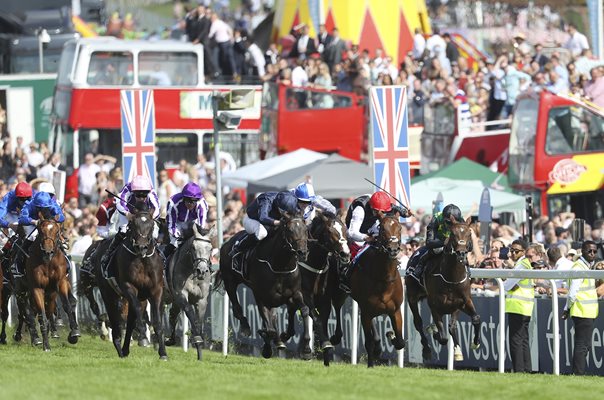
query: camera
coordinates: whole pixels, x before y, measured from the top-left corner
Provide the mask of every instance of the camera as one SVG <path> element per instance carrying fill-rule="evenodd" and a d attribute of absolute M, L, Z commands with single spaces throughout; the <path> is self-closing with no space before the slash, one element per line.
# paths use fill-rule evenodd
<path fill-rule="evenodd" d="M 509 258 L 509 253 L 510 249 L 507 247 L 502 247 L 500 250 L 499 255 L 499 259 L 504 260 L 508 260 Z"/>
<path fill-rule="evenodd" d="M 228 129 L 237 129 L 239 126 L 241 122 L 241 116 L 235 114 L 230 112 L 225 111 L 221 111 L 218 115 L 217 119 L 220 122 Z"/>

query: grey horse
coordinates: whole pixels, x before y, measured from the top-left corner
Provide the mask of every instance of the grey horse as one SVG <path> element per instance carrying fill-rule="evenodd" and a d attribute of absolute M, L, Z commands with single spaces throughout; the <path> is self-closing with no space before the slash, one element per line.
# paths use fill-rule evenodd
<path fill-rule="evenodd" d="M 198 360 L 202 360 L 202 325 L 215 272 L 212 274 L 210 258 L 213 246 L 212 241 L 216 235 L 216 229 L 206 230 L 195 224 L 189 231 L 193 231 L 169 260 L 166 276 L 168 290 L 164 301 L 173 305 L 170 311 L 170 323 L 172 331 L 168 344 L 175 344 L 176 320 L 181 310 L 184 311 L 191 325 L 191 344 L 196 347 Z M 186 341 L 184 333 L 182 339 Z"/>

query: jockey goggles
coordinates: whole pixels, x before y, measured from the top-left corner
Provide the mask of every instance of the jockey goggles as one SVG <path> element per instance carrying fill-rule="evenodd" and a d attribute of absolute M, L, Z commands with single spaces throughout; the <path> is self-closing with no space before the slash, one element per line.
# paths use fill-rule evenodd
<path fill-rule="evenodd" d="M 146 198 L 148 196 L 148 192 L 142 191 L 137 191 L 133 193 L 136 198 Z"/>

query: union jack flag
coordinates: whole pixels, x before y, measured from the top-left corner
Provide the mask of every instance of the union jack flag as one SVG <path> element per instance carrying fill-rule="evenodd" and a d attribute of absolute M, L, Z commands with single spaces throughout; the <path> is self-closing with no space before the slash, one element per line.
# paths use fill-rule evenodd
<path fill-rule="evenodd" d="M 405 86 L 383 86 L 370 88 L 370 98 L 372 149 L 372 153 L 375 183 L 386 190 L 410 209 L 410 182 L 409 159 L 407 103 L 407 92 Z"/>
<path fill-rule="evenodd" d="M 121 97 L 121 113 L 123 168 L 124 178 L 125 183 L 131 182 L 134 177 L 139 174 L 148 176 L 155 187 L 155 124 L 153 90 L 122 90 L 120 95 Z"/>

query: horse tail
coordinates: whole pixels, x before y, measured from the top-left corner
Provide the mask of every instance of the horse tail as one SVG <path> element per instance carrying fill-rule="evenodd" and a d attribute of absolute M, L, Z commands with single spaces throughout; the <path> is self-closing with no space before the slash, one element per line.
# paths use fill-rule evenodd
<path fill-rule="evenodd" d="M 214 279 L 212 283 L 212 291 L 214 292 L 218 292 L 223 286 L 223 280 L 221 276 L 221 272 L 219 269 L 215 274 Z"/>

